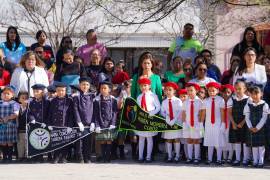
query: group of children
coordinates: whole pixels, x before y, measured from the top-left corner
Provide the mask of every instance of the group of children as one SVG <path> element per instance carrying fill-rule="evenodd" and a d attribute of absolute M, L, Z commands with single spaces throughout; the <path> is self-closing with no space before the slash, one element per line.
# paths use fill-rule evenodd
<path fill-rule="evenodd" d="M 176 124 L 181 125 L 182 129 L 162 133 L 162 137 L 165 141 L 167 157 L 166 162 L 178 162 L 183 158 L 180 154 L 182 145 L 186 163 L 200 164 L 202 157 L 202 148 L 207 147 L 207 164 L 213 164 L 213 158 L 216 158 L 216 164 L 221 165 L 224 160 L 234 166 L 240 166 L 242 147 L 243 153 L 242 163 L 245 167 L 252 161 L 254 167 L 264 167 L 265 147 L 267 143 L 267 129 L 266 125 L 269 109 L 268 104 L 262 100 L 262 90 L 257 86 L 247 88 L 245 82 L 237 81 L 234 87 L 228 84 L 222 86 L 215 82 L 208 83 L 204 89 L 195 83 L 187 83 L 184 89 L 178 90 L 178 85 L 172 82 L 164 82 L 164 99 L 161 104 L 157 96 L 151 90 L 151 81 L 147 78 L 142 78 L 138 80 L 142 94 L 137 97 L 137 101 L 141 108 L 151 116 L 156 115 L 162 115 L 169 126 Z M 17 149 L 19 161 L 26 158 L 26 148 L 25 133 L 27 124 L 39 122 L 44 129 L 46 125 L 50 131 L 55 127 L 68 127 L 67 131 L 72 131 L 71 127 L 78 127 L 80 131 L 85 131 L 87 126 L 90 132 L 96 132 L 80 140 L 83 163 L 89 163 L 93 140 L 101 146 L 100 155 L 103 162 L 110 162 L 111 158 L 115 151 L 114 145 L 116 138 L 120 149 L 120 156 L 124 157 L 124 150 L 125 132 L 118 130 L 119 114 L 123 105 L 125 98 L 130 97 L 130 81 L 126 81 L 118 97 L 114 97 L 112 84 L 107 81 L 101 82 L 97 93 L 91 93 L 90 88 L 90 78 L 80 77 L 78 91 L 71 95 L 67 95 L 67 85 L 59 82 L 49 87 L 39 84 L 32 86 L 34 97 L 29 99 L 27 92 L 21 92 L 18 96 L 18 103 L 14 100 L 14 88 L 10 86 L 4 88 L 1 95 L 0 108 L 0 143 L 3 156 L 3 162 L 11 162 L 14 149 Z M 153 137 L 157 135 L 157 132 L 149 132 L 135 131 L 129 133 L 132 150 L 132 158 L 138 158 L 138 162 L 151 162 L 153 157 L 152 153 L 154 145 Z M 48 158 L 52 159 L 54 163 L 67 162 L 70 145 L 48 154 Z M 34 160 L 42 161 L 44 156 L 39 154 Z M 137 157 L 136 137 L 138 137 L 138 155 Z M 235 151 L 235 160 L 232 159 Z M 16 142 L 17 148 L 13 148 Z"/>
<path fill-rule="evenodd" d="M 240 166 L 241 154 L 241 148 L 243 145 L 243 166 L 248 166 L 252 159 L 254 167 L 262 168 L 264 164 L 265 147 L 267 143 L 267 131 L 266 122 L 268 117 L 269 109 L 268 104 L 262 100 L 262 90 L 257 86 L 247 88 L 245 82 L 239 81 L 235 82 L 235 87 L 229 84 L 221 85 L 215 82 L 211 82 L 206 85 L 208 96 L 197 93 L 203 89 L 197 83 L 186 83 L 186 89 L 178 92 L 179 98 L 176 97 L 178 88 L 177 84 L 170 82 L 164 83 L 164 92 L 166 97 L 162 102 L 161 107 L 155 94 L 151 93 L 150 85 L 151 83 L 149 79 L 140 79 L 139 82 L 142 93 L 137 99 L 137 101 L 145 111 L 149 112 L 150 115 L 158 115 L 158 111 L 165 119 L 167 124 L 171 126 L 175 124 L 182 125 L 183 129 L 175 131 L 165 132 L 161 135 L 165 139 L 167 155 L 167 162 L 179 162 L 180 158 L 180 141 L 184 144 L 186 163 L 190 163 L 199 164 L 201 160 L 201 142 L 207 149 L 207 159 L 206 164 L 211 165 L 213 162 L 214 150 L 216 150 L 216 165 L 222 165 L 224 160 L 234 166 Z M 152 138 L 157 133 L 139 132 L 139 161 L 143 162 L 144 139 L 147 139 L 147 151 L 146 162 L 151 161 L 151 153 L 153 145 Z M 173 143 L 175 155 L 173 158 L 172 147 Z M 235 161 L 232 159 L 235 151 Z"/>

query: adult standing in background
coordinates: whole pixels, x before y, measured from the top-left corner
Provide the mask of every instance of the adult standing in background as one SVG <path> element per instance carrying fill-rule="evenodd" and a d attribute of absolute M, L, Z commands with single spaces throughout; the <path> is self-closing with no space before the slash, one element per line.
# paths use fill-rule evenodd
<path fill-rule="evenodd" d="M 186 58 L 192 59 L 192 63 L 193 62 L 195 57 L 201 52 L 203 48 L 201 44 L 198 40 L 193 39 L 194 29 L 194 25 L 189 23 L 188 23 L 184 25 L 183 36 L 180 36 L 175 39 L 171 44 L 169 50 L 168 49 L 167 62 L 168 68 L 171 68 L 171 62 L 174 57 L 179 56 L 183 59 L 188 59 Z"/>
<path fill-rule="evenodd" d="M 207 70 L 208 77 L 210 77 L 214 79 L 216 80 L 214 81 L 220 82 L 221 77 L 221 73 L 219 68 L 218 66 L 214 64 L 212 52 L 210 51 L 211 50 L 205 49 L 201 51 L 201 55 L 204 59 L 206 64 L 207 64 L 208 72 Z"/>
<path fill-rule="evenodd" d="M 265 54 L 268 56 L 270 56 L 270 31 L 269 31 L 264 41 L 265 45 Z"/>
<path fill-rule="evenodd" d="M 31 87 L 36 84 L 41 84 L 47 87 L 49 84 L 48 77 L 46 72 L 44 68 L 45 66 L 43 62 L 39 58 L 33 51 L 27 51 L 23 56 L 20 62 L 20 67 L 17 67 L 14 71 L 12 75 L 10 85 L 14 86 L 15 88 L 15 95 L 17 96 L 19 92 L 25 91 L 29 93 L 29 97 L 33 97 L 33 91 Z"/>
<path fill-rule="evenodd" d="M 54 61 L 54 54 L 51 46 L 47 44 L 46 43 L 47 35 L 45 31 L 44 30 L 40 30 L 36 33 L 36 37 L 37 43 L 32 44 L 30 48 L 33 51 L 39 51 L 35 49 L 43 46 L 42 59 L 46 65 L 46 68 L 49 70 Z"/>
<path fill-rule="evenodd" d="M 24 44 L 22 43 L 16 27 L 12 26 L 9 26 L 6 35 L 6 42 L 2 42 L 0 45 L 0 48 L 3 49 L 5 57 L 6 57 L 7 61 L 11 62 L 14 66 L 19 64 L 20 61 L 23 55 L 26 51 L 26 48 Z"/>
<path fill-rule="evenodd" d="M 264 54 L 264 50 L 262 46 L 259 43 L 256 36 L 256 32 L 254 28 L 252 27 L 247 27 L 244 32 L 243 39 L 242 41 L 234 46 L 232 53 L 233 56 L 237 56 L 242 57 L 244 51 L 249 47 L 251 47 L 255 49 L 257 53 L 257 58 Z"/>
<path fill-rule="evenodd" d="M 86 36 L 87 40 L 87 44 L 84 45 L 78 48 L 76 55 L 82 59 L 85 66 L 89 66 L 91 63 L 91 55 L 94 49 L 98 49 L 99 50 L 101 54 L 102 60 L 102 62 L 107 55 L 107 51 L 105 46 L 101 43 L 97 42 L 97 35 L 93 28 L 89 30 L 87 31 Z"/>
<path fill-rule="evenodd" d="M 178 57 L 173 58 L 172 66 L 172 70 L 170 71 L 166 71 L 164 75 L 164 78 L 169 82 L 173 82 L 178 83 L 180 79 L 184 79 L 185 77 L 185 75 L 183 69 L 183 61 L 181 57 L 180 56 L 176 56 Z"/>
<path fill-rule="evenodd" d="M 58 67 L 62 64 L 63 60 L 62 62 L 63 56 L 63 51 L 66 49 L 73 49 L 72 41 L 70 36 L 66 36 L 62 37 L 60 44 L 60 46 L 56 54 L 56 67 Z"/>
<path fill-rule="evenodd" d="M 243 52 L 243 57 L 239 64 L 239 66 L 234 75 L 233 79 L 233 83 L 234 85 L 236 81 L 239 80 L 245 81 L 248 85 L 255 85 L 261 87 L 263 91 L 267 81 L 267 77 L 266 73 L 265 66 L 261 65 L 255 63 L 257 57 L 255 48 L 249 47 Z"/>
<path fill-rule="evenodd" d="M 151 81 L 151 91 L 157 95 L 159 99 L 160 103 L 162 100 L 162 86 L 160 77 L 153 72 L 154 68 L 154 60 L 152 54 L 149 52 L 145 52 L 139 57 L 138 68 L 138 72 L 134 75 L 132 79 L 133 79 L 131 89 L 131 96 L 135 99 L 138 97 L 141 92 L 139 85 L 137 81 L 142 78 L 149 78 Z"/>
<path fill-rule="evenodd" d="M 200 85 L 201 87 L 205 87 L 209 82 L 217 82 L 214 79 L 207 76 L 207 71 L 208 69 L 206 64 L 202 62 L 200 63 L 195 67 L 195 70 L 196 74 L 195 72 L 196 77 L 189 81 L 190 82 L 196 83 Z"/>

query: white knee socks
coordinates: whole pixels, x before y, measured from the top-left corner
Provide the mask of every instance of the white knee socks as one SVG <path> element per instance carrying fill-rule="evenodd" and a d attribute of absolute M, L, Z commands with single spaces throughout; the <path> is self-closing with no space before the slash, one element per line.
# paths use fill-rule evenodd
<path fill-rule="evenodd" d="M 248 147 L 244 142 L 243 146 L 244 150 L 244 154 L 243 161 L 247 161 L 250 160 L 250 147 Z"/>
<path fill-rule="evenodd" d="M 222 155 L 222 148 L 221 147 L 217 147 L 216 149 L 217 153 L 217 161 L 221 161 Z"/>
<path fill-rule="evenodd" d="M 188 152 L 188 159 L 191 159 L 192 161 L 193 149 L 193 144 L 187 144 Z"/>
<path fill-rule="evenodd" d="M 253 160 L 253 164 L 256 165 L 258 164 L 259 148 L 257 147 L 252 147 Z"/>
<path fill-rule="evenodd" d="M 265 147 L 264 146 L 260 146 L 259 149 L 259 164 L 264 164 L 264 159 L 265 151 Z"/>
<path fill-rule="evenodd" d="M 195 159 L 199 160 L 200 156 L 200 144 L 194 144 L 195 152 Z"/>
<path fill-rule="evenodd" d="M 210 146 L 208 146 L 208 161 L 211 161 L 212 163 L 213 153 L 214 151 L 214 147 Z"/>
<path fill-rule="evenodd" d="M 150 137 L 145 138 L 147 139 L 147 154 L 146 158 L 147 160 L 151 160 L 152 151 L 153 147 L 153 139 L 154 138 Z"/>
<path fill-rule="evenodd" d="M 166 142 L 166 147 L 168 155 L 168 159 L 171 159 L 172 157 L 172 143 Z"/>
<path fill-rule="evenodd" d="M 240 161 L 241 155 L 241 144 L 236 144 L 235 142 L 234 147 L 236 158 L 237 161 Z"/>
<path fill-rule="evenodd" d="M 139 160 L 143 160 L 143 155 L 144 151 L 145 139 L 147 138 L 140 136 L 139 137 Z"/>
<path fill-rule="evenodd" d="M 174 143 L 174 147 L 177 159 L 178 158 L 180 157 L 180 149 L 181 145 L 180 147 L 180 142 L 176 142 L 178 143 Z"/>

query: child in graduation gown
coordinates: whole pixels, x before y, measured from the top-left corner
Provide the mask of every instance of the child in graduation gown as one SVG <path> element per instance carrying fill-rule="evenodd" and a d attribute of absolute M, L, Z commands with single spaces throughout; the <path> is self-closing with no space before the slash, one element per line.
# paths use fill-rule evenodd
<path fill-rule="evenodd" d="M 161 107 L 161 115 L 166 119 L 166 123 L 170 126 L 172 126 L 177 123 L 177 124 L 181 124 L 180 115 L 182 107 L 182 102 L 179 98 L 175 97 L 175 93 L 178 88 L 177 84 L 173 82 L 168 82 L 164 84 L 165 88 L 165 94 L 167 98 L 163 100 Z M 176 131 L 168 132 L 164 132 L 163 135 L 164 140 L 165 138 L 168 156 L 167 163 L 171 162 L 176 161 L 174 162 L 179 162 L 180 158 L 180 138 L 182 137 L 182 133 L 181 130 L 174 130 Z M 172 144 L 174 144 L 175 153 L 176 153 L 175 157 L 173 160 L 172 153 Z"/>
<path fill-rule="evenodd" d="M 224 138 L 223 134 L 225 130 L 225 124 L 223 119 L 223 115 L 224 99 L 218 95 L 220 87 L 220 84 L 215 82 L 211 82 L 206 85 L 206 87 L 208 91 L 209 97 L 207 98 L 203 101 L 203 109 L 205 113 L 205 127 L 204 142 L 204 146 L 208 147 L 208 159 L 207 164 L 211 164 L 212 162 L 213 155 L 214 149 L 215 147 L 217 154 L 217 159 L 216 164 L 218 165 L 222 165 L 221 159 L 222 157 L 222 149 L 224 146 Z"/>
<path fill-rule="evenodd" d="M 85 128 L 85 126 L 90 126 L 90 132 L 93 132 L 95 128 L 95 125 L 93 121 L 93 101 L 95 97 L 95 94 L 89 92 L 90 88 L 90 83 L 91 79 L 86 77 L 81 77 L 79 80 L 79 86 L 80 90 L 79 93 L 78 93 L 73 96 L 73 100 L 75 119 L 78 125 L 81 132 L 83 132 Z M 90 149 L 91 135 L 82 138 L 81 140 L 82 150 L 84 163 L 89 163 L 90 157 Z"/>
<path fill-rule="evenodd" d="M 269 107 L 267 103 L 263 100 L 262 99 L 262 91 L 259 87 L 255 86 L 250 88 L 249 93 L 250 91 L 251 100 L 248 101 L 244 108 L 245 121 L 249 130 L 247 131 L 246 132 L 246 142 L 247 146 L 252 148 L 253 160 L 253 166 L 256 167 L 262 168 L 264 165 L 265 146 L 266 142 L 265 124 L 268 116 Z"/>
<path fill-rule="evenodd" d="M 74 124 L 73 102 L 72 98 L 67 95 L 67 85 L 61 82 L 56 82 L 58 83 L 55 83 L 57 97 L 51 100 L 49 110 L 49 114 L 48 119 L 49 123 L 48 124 L 48 128 L 52 130 L 54 126 L 59 127 L 68 127 L 67 130 L 68 135 L 72 130 L 72 128 Z M 68 151 L 69 146 L 67 146 L 62 148 L 55 151 L 54 152 L 54 162 L 52 163 L 65 163 L 67 162 L 66 158 Z"/>
<path fill-rule="evenodd" d="M 194 164 L 199 164 L 200 150 L 200 141 L 202 137 L 202 132 L 204 128 L 203 125 L 202 108 L 203 104 L 201 99 L 196 95 L 198 90 L 200 90 L 200 86 L 198 84 L 194 83 L 187 83 L 186 86 L 187 91 L 188 95 L 188 99 L 183 103 L 182 113 L 183 125 L 183 137 L 187 139 L 188 157 L 186 163 L 190 163 L 193 161 Z M 195 155 L 195 159 L 193 160 L 193 147 L 194 149 Z"/>
<path fill-rule="evenodd" d="M 151 88 L 151 83 L 150 79 L 146 78 L 142 78 L 138 80 L 138 84 L 140 85 L 141 92 L 142 92 L 137 98 L 137 102 L 144 111 L 148 112 L 150 116 L 152 116 L 158 114 L 160 110 L 160 103 L 158 98 L 157 95 L 152 92 L 151 93 L 150 86 Z M 159 133 L 155 132 L 150 132 L 136 131 L 136 133 L 139 137 L 139 163 L 144 162 L 144 158 L 143 156 L 144 150 L 145 140 L 147 140 L 147 151 L 146 162 L 149 163 L 152 161 L 151 159 L 153 147 L 153 136 L 155 136 Z"/>
<path fill-rule="evenodd" d="M 104 81 L 99 83 L 99 91 L 100 93 L 94 100 L 93 108 L 94 112 L 93 116 L 96 128 L 95 130 L 97 134 L 96 135 L 96 141 L 100 141 L 102 154 L 103 162 L 110 162 L 111 154 L 112 142 L 117 136 L 116 125 L 118 109 L 117 104 L 117 100 L 111 94 L 110 96 L 112 85 L 110 82 Z"/>

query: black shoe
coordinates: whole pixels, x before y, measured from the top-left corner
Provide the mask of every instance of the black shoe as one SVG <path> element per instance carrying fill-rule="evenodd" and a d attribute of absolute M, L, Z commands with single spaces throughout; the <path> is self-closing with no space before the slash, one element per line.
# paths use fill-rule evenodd
<path fill-rule="evenodd" d="M 194 159 L 193 164 L 195 165 L 199 165 L 200 161 L 198 159 Z"/>
<path fill-rule="evenodd" d="M 174 160 L 175 163 L 179 163 L 180 161 L 180 157 L 175 157 Z"/>
<path fill-rule="evenodd" d="M 242 164 L 245 168 L 246 167 L 249 165 L 249 162 L 247 161 L 243 161 Z"/>
<path fill-rule="evenodd" d="M 172 163 L 174 161 L 170 158 L 169 157 L 166 161 L 166 163 Z"/>
<path fill-rule="evenodd" d="M 240 166 L 240 161 L 235 160 L 232 164 L 232 166 Z"/>
<path fill-rule="evenodd" d="M 253 167 L 256 168 L 258 167 L 258 164 L 253 164 Z"/>
<path fill-rule="evenodd" d="M 229 164 L 233 163 L 232 162 L 232 160 L 231 159 L 227 159 L 226 163 Z"/>
<path fill-rule="evenodd" d="M 148 163 L 152 163 L 152 160 L 150 159 L 146 159 L 146 161 L 144 162 Z"/>
<path fill-rule="evenodd" d="M 90 160 L 86 159 L 87 160 L 83 160 L 83 163 L 88 164 L 90 163 Z"/>
<path fill-rule="evenodd" d="M 139 158 L 138 163 L 144 163 L 144 159 L 140 159 Z"/>
<path fill-rule="evenodd" d="M 263 168 L 264 166 L 264 164 L 258 164 L 257 168 Z"/>
<path fill-rule="evenodd" d="M 213 162 L 209 160 L 204 163 L 207 165 L 211 165 L 212 163 Z"/>
<path fill-rule="evenodd" d="M 216 161 L 216 163 L 214 163 L 218 166 L 221 166 L 222 165 L 222 161 L 218 161 L 220 160 Z"/>
<path fill-rule="evenodd" d="M 55 164 L 59 163 L 60 158 L 58 157 L 56 157 L 53 162 L 53 164 Z"/>
<path fill-rule="evenodd" d="M 185 163 L 187 164 L 191 164 L 192 163 L 192 159 L 187 159 Z"/>

